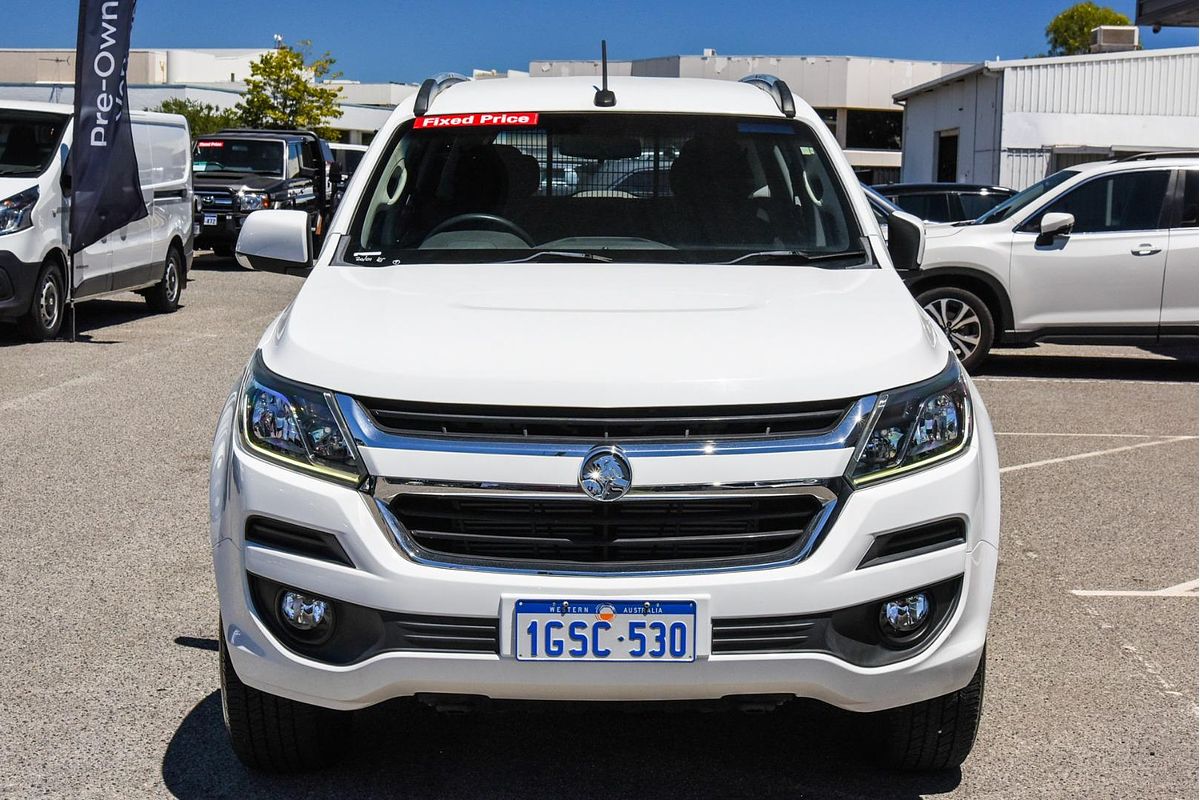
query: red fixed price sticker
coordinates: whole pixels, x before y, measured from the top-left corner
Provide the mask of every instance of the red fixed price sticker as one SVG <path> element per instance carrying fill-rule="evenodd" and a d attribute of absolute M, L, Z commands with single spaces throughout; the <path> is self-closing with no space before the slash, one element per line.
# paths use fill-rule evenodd
<path fill-rule="evenodd" d="M 224 147 L 224 141 L 197 141 L 197 148 L 220 148 Z"/>
<path fill-rule="evenodd" d="M 476 113 L 449 115 L 433 115 L 418 117 L 414 122 L 413 129 L 432 129 L 466 127 L 508 126 L 537 126 L 539 113 L 533 112 L 494 112 L 492 113 Z"/>

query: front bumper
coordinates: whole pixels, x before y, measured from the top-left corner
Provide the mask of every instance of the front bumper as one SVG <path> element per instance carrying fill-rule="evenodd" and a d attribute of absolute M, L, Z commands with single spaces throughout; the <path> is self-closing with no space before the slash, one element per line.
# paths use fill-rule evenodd
<path fill-rule="evenodd" d="M 248 212 L 242 212 L 223 208 L 219 210 L 209 209 L 196 214 L 193 219 L 194 245 L 196 249 L 211 249 L 215 246 L 226 246 L 231 247 L 235 245 Z M 204 225 L 205 217 L 215 217 L 215 225 Z"/>
<path fill-rule="evenodd" d="M 983 650 L 997 562 L 999 508 L 996 452 L 986 412 L 976 395 L 977 434 L 964 455 L 926 471 L 852 492 L 813 555 L 797 563 L 767 568 L 690 574 L 544 575 L 415 564 L 398 550 L 362 493 L 270 464 L 244 452 L 232 432 L 232 397 L 226 408 L 214 446 L 211 503 L 214 556 L 223 627 L 233 664 L 243 682 L 270 693 L 325 707 L 352 709 L 418 693 L 482 695 L 496 699 L 648 701 L 716 699 L 733 695 L 785 694 L 812 698 L 855 711 L 872 711 L 917 702 L 960 689 L 972 678 Z M 369 608 L 401 613 L 494 618 L 499 623 L 499 653 L 385 652 L 354 664 L 338 666 L 309 659 L 285 647 L 254 610 L 246 572 Z M 712 654 L 712 620 L 718 618 L 821 613 L 894 596 L 960 576 L 963 584 L 953 613 L 934 639 L 913 657 L 882 667 L 861 667 L 827 653 Z M 514 656 L 513 608 L 518 599 L 567 597 L 574 599 L 689 599 L 697 602 L 697 661 L 688 664 L 518 662 Z M 335 534 L 357 569 L 243 542 L 246 518 L 259 515 Z M 966 543 L 862 569 L 858 568 L 875 535 L 951 516 L 966 521 Z"/>
<path fill-rule="evenodd" d="M 21 261 L 14 253 L 0 250 L 0 319 L 11 319 L 20 317 L 29 311 L 41 264 Z"/>

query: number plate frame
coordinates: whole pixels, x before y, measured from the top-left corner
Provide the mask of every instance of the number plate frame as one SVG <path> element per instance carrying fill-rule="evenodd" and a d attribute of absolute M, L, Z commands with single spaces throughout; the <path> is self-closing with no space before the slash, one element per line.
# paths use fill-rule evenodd
<path fill-rule="evenodd" d="M 513 654 L 517 661 L 614 663 L 694 663 L 697 655 L 698 616 L 696 600 L 564 600 L 520 599 L 513 604 L 514 639 Z M 556 630 L 562 646 L 561 653 L 547 655 L 543 622 L 560 621 L 565 627 Z M 632 655 L 634 641 L 628 636 L 632 622 L 643 622 L 646 642 L 642 655 Z M 672 655 L 671 628 L 673 623 L 683 623 L 686 636 L 682 656 Z M 585 622 L 587 645 L 582 655 L 573 655 L 572 650 L 579 651 L 579 641 L 570 637 L 572 622 Z M 664 653 L 658 657 L 649 655 L 657 649 L 656 640 L 657 630 L 650 627 L 655 622 L 665 623 Z M 536 651 L 532 646 L 527 629 L 531 620 L 538 620 Z M 611 652 L 608 656 L 597 656 L 594 651 L 596 644 Z M 597 622 L 607 622 L 612 627 L 598 632 L 593 628 Z"/>

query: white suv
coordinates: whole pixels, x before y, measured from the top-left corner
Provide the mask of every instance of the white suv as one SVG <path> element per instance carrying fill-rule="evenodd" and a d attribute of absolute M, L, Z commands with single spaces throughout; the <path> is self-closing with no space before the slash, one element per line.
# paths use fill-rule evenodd
<path fill-rule="evenodd" d="M 992 346 L 1043 341 L 1140 344 L 1197 335 L 1200 240 L 1197 225 L 1197 159 L 1176 154 L 1153 154 L 1120 161 L 1084 165 L 1054 173 L 972 222 L 928 226 L 925 255 L 920 270 L 904 274 L 918 301 L 944 330 L 967 369 L 981 364 Z"/>
<path fill-rule="evenodd" d="M 307 769 L 328 761 L 344 743 L 345 712 L 406 695 L 448 709 L 493 700 L 698 701 L 761 709 L 801 696 L 868 713 L 888 764 L 927 769 L 959 765 L 972 747 L 981 706 L 986 632 L 996 567 L 1000 517 L 997 456 L 989 418 L 945 338 L 913 301 L 892 265 L 915 263 L 923 240 L 919 220 L 894 214 L 887 246 L 867 202 L 828 128 L 779 81 L 763 75 L 748 82 L 635 78 L 613 79 L 614 101 L 585 78 L 477 82 L 432 78 L 383 128 L 353 178 L 314 269 L 304 214 L 286 210 L 256 211 L 245 222 L 236 250 L 248 267 L 311 274 L 290 307 L 268 328 L 225 405 L 214 442 L 211 482 L 212 545 L 220 601 L 222 698 L 233 749 L 248 764 L 274 769 Z M 636 157 L 651 164 L 647 193 L 586 189 L 570 197 L 553 178 L 560 157 L 596 172 Z"/>

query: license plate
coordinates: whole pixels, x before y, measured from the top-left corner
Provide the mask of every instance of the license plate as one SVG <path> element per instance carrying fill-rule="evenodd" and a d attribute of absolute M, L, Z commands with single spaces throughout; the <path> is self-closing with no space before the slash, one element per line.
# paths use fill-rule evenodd
<path fill-rule="evenodd" d="M 695 660 L 696 607 L 695 601 L 664 601 L 618 600 L 592 601 L 518 600 L 515 607 L 516 657 L 522 661 L 604 661 L 691 662 Z"/>
<path fill-rule="evenodd" d="M 203 226 L 216 226 L 218 223 L 216 214 L 205 214 L 203 217 Z"/>

